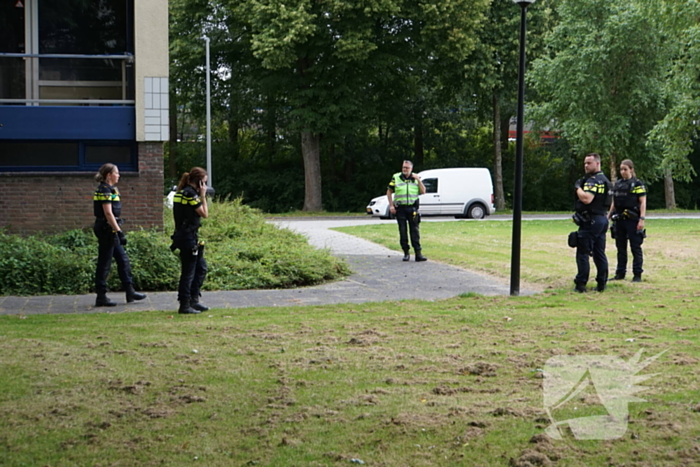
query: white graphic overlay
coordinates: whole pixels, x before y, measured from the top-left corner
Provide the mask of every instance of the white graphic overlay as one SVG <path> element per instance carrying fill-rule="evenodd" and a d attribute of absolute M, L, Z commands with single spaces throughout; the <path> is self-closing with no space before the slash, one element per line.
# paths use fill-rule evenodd
<path fill-rule="evenodd" d="M 553 439 L 562 439 L 562 428 L 568 426 L 576 440 L 609 440 L 621 438 L 627 430 L 628 418 L 628 403 L 646 401 L 633 395 L 649 388 L 637 385 L 657 375 L 636 375 L 642 370 L 659 358 L 667 350 L 640 362 L 643 351 L 641 348 L 628 362 L 616 356 L 604 355 L 558 356 L 548 359 L 544 369 L 544 407 L 551 421 L 551 425 L 544 432 Z M 553 415 L 553 411 L 574 405 L 577 401 L 576 397 L 585 391 L 596 394 L 606 414 L 602 415 L 584 416 L 557 421 Z"/>

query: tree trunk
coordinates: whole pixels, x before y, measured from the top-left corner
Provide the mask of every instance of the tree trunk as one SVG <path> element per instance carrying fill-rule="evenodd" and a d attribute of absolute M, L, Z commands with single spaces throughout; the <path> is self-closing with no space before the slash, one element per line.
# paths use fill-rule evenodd
<path fill-rule="evenodd" d="M 271 96 L 267 96 L 267 106 L 264 120 L 265 132 L 266 136 L 265 141 L 266 151 L 269 164 L 272 165 L 272 164 L 276 150 L 276 141 L 277 137 L 276 132 L 276 102 Z"/>
<path fill-rule="evenodd" d="M 616 157 L 613 153 L 610 156 L 609 166 L 610 170 L 610 181 L 614 184 L 617 180 L 617 166 Z"/>
<path fill-rule="evenodd" d="M 386 155 L 388 148 L 388 142 L 390 130 L 390 126 L 387 122 L 384 133 L 384 138 L 382 142 L 384 155 L 385 153 Z"/>
<path fill-rule="evenodd" d="M 169 177 L 177 184 L 178 180 L 177 175 L 178 136 L 177 117 L 176 93 L 170 93 L 169 122 Z"/>
<path fill-rule="evenodd" d="M 322 211 L 322 183 L 320 165 L 320 135 L 304 130 L 301 134 L 302 149 L 305 177 L 305 194 L 303 211 Z"/>
<path fill-rule="evenodd" d="M 494 145 L 494 188 L 495 206 L 497 210 L 501 211 L 505 209 L 505 203 L 503 183 L 502 164 L 501 128 L 500 105 L 498 95 L 494 93 L 493 98 L 493 123 L 494 133 L 493 137 Z"/>
<path fill-rule="evenodd" d="M 667 170 L 664 177 L 664 183 L 665 203 L 667 209 L 675 209 L 676 207 L 674 184 L 671 170 Z"/>
<path fill-rule="evenodd" d="M 511 120 L 515 120 L 510 117 L 506 118 L 501 118 L 501 138 L 502 148 L 509 146 Z"/>
<path fill-rule="evenodd" d="M 421 108 L 419 108 L 415 111 L 414 134 L 414 166 L 422 169 L 424 158 L 423 124 L 422 113 L 423 113 Z"/>
<path fill-rule="evenodd" d="M 239 130 L 240 124 L 237 119 L 234 111 L 237 100 L 233 93 L 229 97 L 229 106 L 228 129 L 228 134 L 229 142 L 234 144 L 235 148 L 234 150 L 237 154 L 238 151 Z M 236 154 L 233 156 L 238 156 Z"/>

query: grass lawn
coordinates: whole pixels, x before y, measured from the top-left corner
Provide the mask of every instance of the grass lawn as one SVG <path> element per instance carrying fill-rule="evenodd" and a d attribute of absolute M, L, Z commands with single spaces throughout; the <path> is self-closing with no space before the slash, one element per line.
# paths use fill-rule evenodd
<path fill-rule="evenodd" d="M 429 258 L 510 280 L 512 223 L 508 221 L 464 221 L 460 222 L 421 222 L 421 241 L 424 254 Z M 611 292 L 642 291 L 660 292 L 670 289 L 688 288 L 695 290 L 700 276 L 700 219 L 664 219 L 646 221 L 648 236 L 643 245 L 645 257 L 644 268 L 644 283 L 632 289 L 612 283 Z M 565 292 L 574 287 L 573 279 L 576 274 L 575 251 L 566 245 L 568 233 L 577 227 L 569 220 L 557 220 L 535 221 L 524 220 L 522 224 L 521 263 L 521 279 L 523 284 L 552 291 Z M 355 227 L 344 227 L 337 230 L 359 236 L 399 251 L 397 227 L 393 222 Z M 607 254 L 612 278 L 617 263 L 615 243 L 607 234 Z M 588 286 L 595 286 L 595 267 L 591 259 L 591 280 Z M 632 258 L 629 252 L 627 278 L 631 279 Z M 612 300 L 608 296 L 600 298 L 606 302 Z"/>
<path fill-rule="evenodd" d="M 56 466 L 92 465 L 321 466 L 363 465 L 382 466 L 668 466 L 700 464 L 700 341 L 698 337 L 699 257 L 700 220 L 648 220 L 644 283 L 613 282 L 605 293 L 573 294 L 574 254 L 564 242 L 573 225 L 563 221 L 523 221 L 522 283 L 544 291 L 529 297 L 486 297 L 470 294 L 438 302 L 407 301 L 359 305 L 213 310 L 198 316 L 173 315 L 170 311 L 87 315 L 0 316 L 0 465 Z M 645 399 L 624 404 L 623 435 L 611 440 L 580 440 L 564 427 L 559 441 L 543 434 L 553 421 L 605 414 L 601 387 L 588 385 L 559 408 L 545 401 L 545 371 L 555 372 L 567 358 L 608 355 L 631 362 L 642 349 L 641 361 L 662 354 L 636 375 L 648 380 L 625 380 L 626 395 Z M 510 222 L 466 222 L 422 223 L 424 250 L 428 257 L 508 279 L 510 263 Z M 397 248 L 395 224 L 340 229 Z M 608 254 L 614 268 L 614 249 L 609 241 Z M 634 394 L 634 384 L 648 388 Z"/>

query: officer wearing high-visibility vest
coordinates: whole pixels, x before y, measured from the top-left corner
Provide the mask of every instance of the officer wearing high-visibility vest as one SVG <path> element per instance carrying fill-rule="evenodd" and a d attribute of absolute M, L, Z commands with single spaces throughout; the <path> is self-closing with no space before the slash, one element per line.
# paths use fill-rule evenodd
<path fill-rule="evenodd" d="M 627 266 L 627 246 L 628 240 L 633 258 L 633 282 L 641 282 L 643 270 L 643 252 L 641 247 L 645 234 L 645 222 L 647 199 L 647 191 L 643 182 L 636 178 L 633 161 L 626 159 L 621 162 L 620 169 L 621 179 L 616 182 L 613 191 L 613 201 L 608 216 L 614 223 L 613 233 L 617 249 L 617 266 L 615 276 L 612 280 L 621 280 L 625 278 Z"/>
<path fill-rule="evenodd" d="M 133 284 L 132 273 L 129 259 L 124 249 L 127 239 L 121 228 L 122 222 L 120 218 L 122 206 L 120 193 L 116 186 L 120 178 L 118 167 L 111 163 L 105 163 L 94 177 L 99 184 L 93 196 L 93 209 L 96 220 L 93 229 L 98 241 L 98 254 L 95 279 L 95 287 L 97 295 L 95 306 L 100 307 L 111 307 L 117 305 L 106 296 L 107 290 L 107 280 L 110 270 L 113 257 L 117 264 L 119 276 L 126 294 L 126 303 L 145 299 L 146 295 L 135 291 Z"/>
<path fill-rule="evenodd" d="M 584 165 L 586 175 L 575 183 L 576 201 L 573 219 L 578 226 L 576 259 L 578 271 L 575 280 L 575 292 L 585 292 L 590 272 L 589 258 L 592 254 L 597 271 L 596 278 L 597 285 L 596 290 L 600 292 L 605 290 L 608 274 L 608 260 L 605 252 L 606 244 L 606 234 L 608 227 L 608 220 L 607 215 L 612 199 L 612 184 L 600 169 L 601 165 L 600 154 L 592 153 L 585 156 Z"/>
<path fill-rule="evenodd" d="M 413 173 L 413 165 L 412 161 L 404 160 L 402 167 L 402 171 L 393 175 L 387 189 L 387 196 L 391 214 L 396 215 L 400 236 L 400 244 L 404 254 L 403 261 L 410 261 L 410 251 L 407 231 L 410 231 L 410 238 L 415 254 L 415 261 L 427 261 L 426 257 L 422 255 L 419 227 L 420 220 L 419 207 L 419 195 L 424 194 L 426 190 L 424 185 L 419 176 Z"/>

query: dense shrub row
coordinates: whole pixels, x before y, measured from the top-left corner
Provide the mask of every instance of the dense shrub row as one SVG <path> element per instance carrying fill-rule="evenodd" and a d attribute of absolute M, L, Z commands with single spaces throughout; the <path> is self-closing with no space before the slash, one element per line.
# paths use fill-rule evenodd
<path fill-rule="evenodd" d="M 209 273 L 204 290 L 227 290 L 261 288 L 281 288 L 315 284 L 340 277 L 349 273 L 345 263 L 324 251 L 316 250 L 308 244 L 303 236 L 266 223 L 260 212 L 243 205 L 238 200 L 210 203 L 210 217 L 204 221 L 199 237 L 205 241 Z M 52 236 L 21 237 L 0 233 L 0 295 L 85 294 L 94 290 L 94 275 L 97 253 L 97 241 L 90 229 L 75 230 Z M 179 257 L 171 252 L 169 234 L 173 231 L 172 212 L 165 210 L 166 233 L 155 231 L 128 231 L 126 249 L 131 260 L 135 286 L 140 290 L 153 291 L 176 290 L 179 273 Z M 118 290 L 122 288 L 114 265 L 109 281 L 110 290 Z"/>

